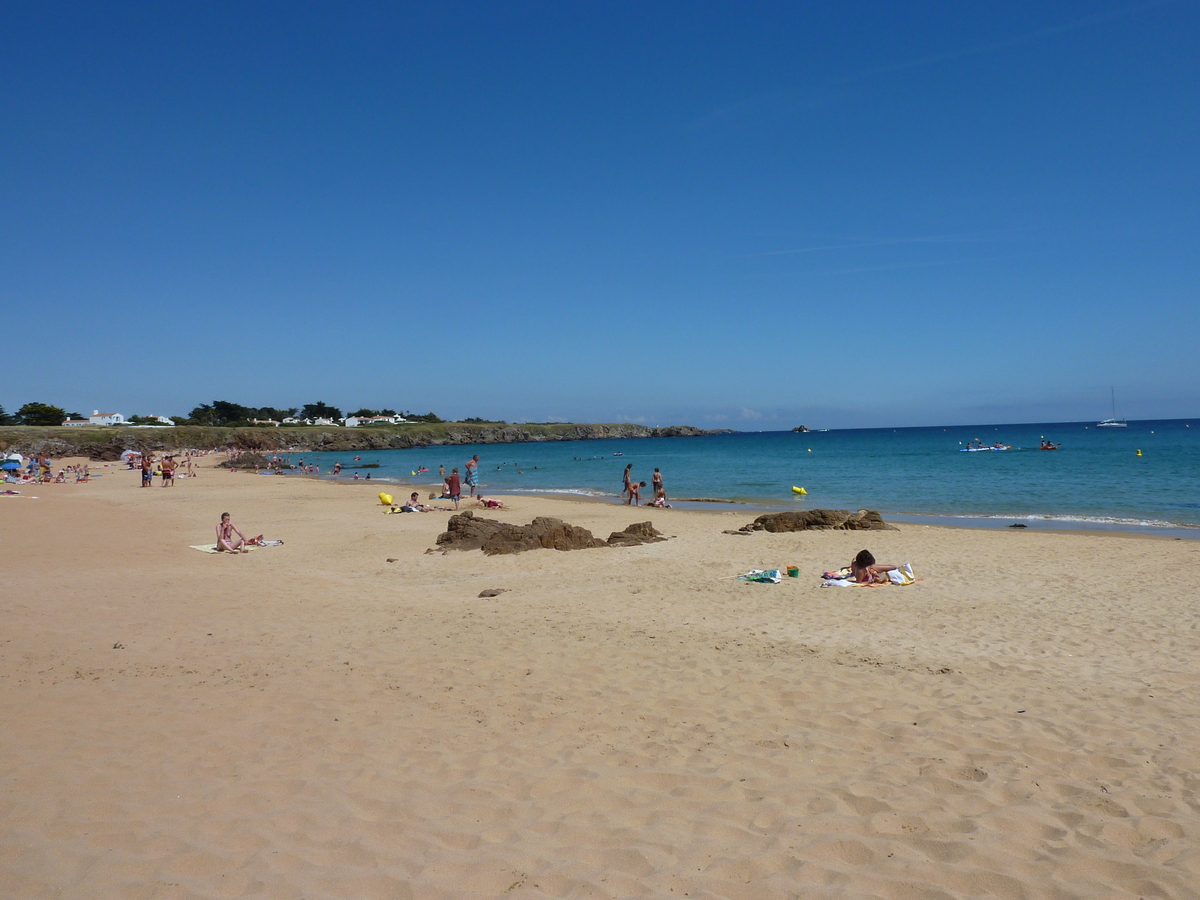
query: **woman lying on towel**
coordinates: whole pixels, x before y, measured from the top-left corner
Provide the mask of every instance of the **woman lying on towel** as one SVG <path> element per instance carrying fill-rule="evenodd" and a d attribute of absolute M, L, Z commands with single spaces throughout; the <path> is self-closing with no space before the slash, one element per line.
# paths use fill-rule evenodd
<path fill-rule="evenodd" d="M 901 566 L 877 564 L 875 558 L 868 550 L 864 549 L 856 555 L 849 566 L 852 579 L 859 584 L 884 584 L 889 583 L 888 572 L 899 570 Z"/>
<path fill-rule="evenodd" d="M 899 566 L 877 564 L 869 551 L 863 550 L 851 561 L 850 565 L 837 571 L 824 572 L 822 587 L 875 586 L 890 584 L 905 585 L 914 584 L 916 580 L 910 563 Z"/>

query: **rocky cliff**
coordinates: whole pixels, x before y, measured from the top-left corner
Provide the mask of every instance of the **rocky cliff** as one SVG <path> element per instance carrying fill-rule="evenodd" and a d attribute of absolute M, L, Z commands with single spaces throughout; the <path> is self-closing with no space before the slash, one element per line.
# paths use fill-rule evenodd
<path fill-rule="evenodd" d="M 586 440 L 609 438 L 682 437 L 730 432 L 708 431 L 689 426 L 651 427 L 629 423 L 597 424 L 484 424 L 441 423 L 361 428 L 320 427 L 275 428 L 237 428 L 186 426 L 171 428 L 128 428 L 119 426 L 90 428 L 36 427 L 0 427 L 0 450 L 35 454 L 44 451 L 52 457 L 85 456 L 98 460 L 116 460 L 125 449 L 156 451 L 187 448 L 268 451 L 294 450 L 311 451 L 402 449 L 428 446 Z"/>

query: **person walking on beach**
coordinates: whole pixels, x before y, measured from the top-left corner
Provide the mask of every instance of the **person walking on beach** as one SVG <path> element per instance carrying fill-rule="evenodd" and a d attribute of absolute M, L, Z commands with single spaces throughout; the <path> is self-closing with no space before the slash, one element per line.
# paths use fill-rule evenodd
<path fill-rule="evenodd" d="M 449 493 L 449 499 L 453 502 L 455 510 L 459 508 L 459 503 L 461 495 L 461 482 L 457 467 L 454 467 L 450 475 L 446 481 Z"/>
<path fill-rule="evenodd" d="M 147 451 L 142 453 L 141 458 L 141 487 L 152 487 L 153 465 L 153 457 L 151 453 Z"/>
<path fill-rule="evenodd" d="M 162 470 L 162 487 L 174 486 L 175 480 L 175 473 L 177 466 L 173 456 L 169 455 L 163 459 L 161 466 Z"/>
<path fill-rule="evenodd" d="M 666 496 L 663 486 L 663 480 L 659 468 L 655 467 L 652 477 L 652 485 L 654 497 L 657 499 L 661 491 L 664 501 Z"/>
<path fill-rule="evenodd" d="M 466 483 L 469 488 L 469 496 L 474 497 L 477 484 L 477 478 L 479 459 L 479 455 L 475 454 L 466 464 Z"/>
<path fill-rule="evenodd" d="M 623 474 L 623 486 L 622 497 L 625 497 L 631 493 L 631 476 L 632 462 L 626 465 Z"/>

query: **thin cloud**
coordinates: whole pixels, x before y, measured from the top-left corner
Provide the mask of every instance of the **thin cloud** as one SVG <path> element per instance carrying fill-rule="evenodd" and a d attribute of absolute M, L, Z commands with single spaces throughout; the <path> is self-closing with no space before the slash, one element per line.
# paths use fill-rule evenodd
<path fill-rule="evenodd" d="M 989 233 L 982 234 L 950 235 L 887 239 L 826 244 L 781 250 L 756 252 L 736 255 L 731 258 L 752 258 L 809 253 L 834 250 L 868 248 L 908 244 L 972 243 L 988 239 Z M 990 233 L 991 237 L 1000 232 Z"/>
<path fill-rule="evenodd" d="M 1020 35 L 901 61 L 852 73 L 831 79 L 823 85 L 802 89 L 781 89 L 743 98 L 716 108 L 692 122 L 692 127 L 700 129 L 760 111 L 776 115 L 787 114 L 824 105 L 838 98 L 843 89 L 856 83 L 885 75 L 912 70 L 1031 43 L 1050 37 L 1104 24 L 1125 16 L 1134 15 L 1175 2 L 1175 0 L 1151 0 L 1096 13 Z"/>
<path fill-rule="evenodd" d="M 965 57 L 984 54 L 1037 41 L 1052 36 L 1080 30 L 1096 25 L 1102 24 L 1124 16 L 1138 13 L 1174 2 L 1174 0 L 1152 0 L 1152 2 L 1133 4 L 1107 11 L 1096 13 L 1054 26 L 1050 26 L 1025 34 L 973 46 L 917 58 L 863 71 L 847 77 L 845 80 L 854 80 L 918 68 Z"/>

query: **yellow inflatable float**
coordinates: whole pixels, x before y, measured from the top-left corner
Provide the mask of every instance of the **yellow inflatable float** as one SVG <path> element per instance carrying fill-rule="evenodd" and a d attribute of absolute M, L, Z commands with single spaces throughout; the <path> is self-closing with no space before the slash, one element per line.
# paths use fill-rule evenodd
<path fill-rule="evenodd" d="M 808 492 L 802 487 L 792 486 L 792 491 L 797 494 L 802 495 L 807 495 Z"/>
<path fill-rule="evenodd" d="M 384 492 L 378 493 L 378 496 L 382 505 L 389 506 L 393 505 L 393 496 Z"/>

